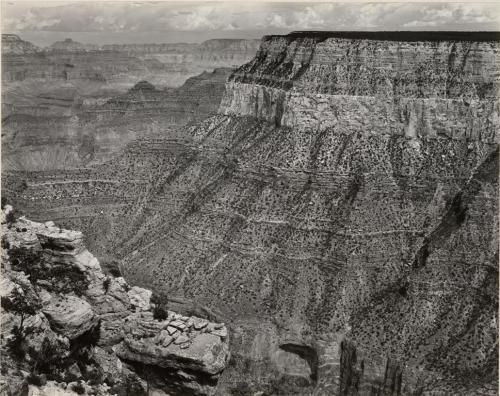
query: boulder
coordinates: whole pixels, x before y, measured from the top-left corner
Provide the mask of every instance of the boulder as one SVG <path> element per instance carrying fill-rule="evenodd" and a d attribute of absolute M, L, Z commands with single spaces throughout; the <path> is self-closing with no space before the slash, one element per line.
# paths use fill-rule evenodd
<path fill-rule="evenodd" d="M 163 324 L 154 320 L 152 316 L 141 313 L 137 313 L 128 317 L 123 328 L 124 340 L 112 348 L 120 358 L 145 364 L 167 368 L 193 370 L 209 375 L 219 375 L 225 367 L 229 354 L 229 346 L 227 340 L 214 334 L 197 332 L 182 331 L 174 342 L 164 342 L 161 336 Z M 170 335 L 167 330 L 165 337 Z"/>
<path fill-rule="evenodd" d="M 79 336 L 88 331 L 96 325 L 97 319 L 90 304 L 84 300 L 75 296 L 69 295 L 53 298 L 47 306 L 43 307 L 43 312 L 49 320 L 52 328 L 70 339 L 74 339 Z"/>
<path fill-rule="evenodd" d="M 133 286 L 128 292 L 128 296 L 132 305 L 138 310 L 142 311 L 146 311 L 150 309 L 150 300 L 152 295 L 151 291 L 137 286 Z"/>

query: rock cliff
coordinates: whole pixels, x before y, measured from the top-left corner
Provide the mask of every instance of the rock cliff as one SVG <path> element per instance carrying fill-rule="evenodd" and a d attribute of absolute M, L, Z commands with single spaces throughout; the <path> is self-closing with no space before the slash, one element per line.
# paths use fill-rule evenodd
<path fill-rule="evenodd" d="M 196 317 L 188 317 L 160 309 L 162 302 L 152 302 L 152 291 L 127 285 L 123 278 L 104 274 L 98 261 L 82 244 L 82 233 L 58 228 L 52 222 L 38 223 L 21 218 L 14 220 L 12 208 L 7 206 L 2 214 L 2 352 L 2 374 L 0 382 L 3 395 L 21 395 L 29 386 L 31 394 L 50 392 L 47 387 L 61 393 L 78 389 L 88 394 L 146 395 L 151 388 L 157 388 L 171 395 L 211 395 L 228 359 L 228 331 L 224 324 L 215 323 Z"/>
<path fill-rule="evenodd" d="M 30 214 L 86 230 L 89 245 L 105 260 L 118 253 L 127 281 L 169 293 L 170 302 L 180 311 L 208 312 L 230 325 L 232 357 L 217 387 L 221 394 L 353 395 L 496 394 L 498 365 L 498 129 L 499 125 L 498 76 L 499 35 L 427 34 L 343 34 L 298 33 L 264 38 L 255 58 L 232 74 L 218 114 L 189 127 L 176 139 L 145 139 L 134 142 L 106 166 L 57 174 L 48 172 L 7 175 L 4 191 Z"/>

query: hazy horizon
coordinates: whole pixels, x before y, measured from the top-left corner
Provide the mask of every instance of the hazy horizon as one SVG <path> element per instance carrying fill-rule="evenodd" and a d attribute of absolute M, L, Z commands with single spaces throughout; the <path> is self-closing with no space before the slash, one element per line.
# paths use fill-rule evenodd
<path fill-rule="evenodd" d="M 2 2 L 2 33 L 12 33 L 41 47 L 69 38 L 79 42 L 99 45 L 129 43 L 199 43 L 209 39 L 224 38 L 259 39 L 266 34 L 284 34 L 297 30 L 411 31 L 439 30 L 478 31 L 496 31 L 500 25 L 499 7 L 492 3 L 327 3 L 317 2 L 291 3 L 181 2 L 91 2 L 47 1 L 43 3 L 31 1 L 14 2 Z"/>

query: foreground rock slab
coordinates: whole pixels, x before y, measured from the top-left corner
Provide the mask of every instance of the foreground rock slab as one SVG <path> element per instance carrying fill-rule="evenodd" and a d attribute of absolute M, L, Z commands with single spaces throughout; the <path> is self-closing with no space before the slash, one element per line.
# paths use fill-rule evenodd
<path fill-rule="evenodd" d="M 50 394 L 71 395 L 83 392 L 101 395 L 144 395 L 151 386 L 170 395 L 183 394 L 210 395 L 215 394 L 218 378 L 225 369 L 229 356 L 227 329 L 224 324 L 210 322 L 201 318 L 184 316 L 165 309 L 161 320 L 154 313 L 159 303 L 152 302 L 152 291 L 136 286 L 130 287 L 123 278 L 105 275 L 98 261 L 84 246 L 82 233 L 59 228 L 50 222 L 43 224 L 30 221 L 23 217 L 15 220 L 9 220 L 4 212 L 2 218 L 2 318 L 5 319 L 2 334 L 6 342 L 2 343 L 5 369 L 0 381 L 5 394 L 24 394 L 29 388 L 29 394 L 41 396 Z"/>

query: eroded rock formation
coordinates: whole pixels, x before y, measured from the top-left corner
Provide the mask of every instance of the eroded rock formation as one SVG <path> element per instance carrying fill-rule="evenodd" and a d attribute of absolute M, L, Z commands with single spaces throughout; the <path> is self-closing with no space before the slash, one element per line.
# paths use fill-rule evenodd
<path fill-rule="evenodd" d="M 187 317 L 167 310 L 159 317 L 155 310 L 159 303 L 151 303 L 151 291 L 135 286 L 130 288 L 122 277 L 105 276 L 96 258 L 83 246 L 81 233 L 58 228 L 51 223 L 37 223 L 21 218 L 14 220 L 7 218 L 3 219 L 2 230 L 2 394 L 19 395 L 30 384 L 32 394 L 43 394 L 50 391 L 44 388 L 56 387 L 62 393 L 75 387 L 103 395 L 114 394 L 146 394 L 149 388 L 155 387 L 172 394 L 213 395 L 219 376 L 226 366 L 229 354 L 227 329 L 224 324 L 211 322 L 197 317 Z M 4 218 L 11 208 L 7 207 L 3 214 Z"/>
<path fill-rule="evenodd" d="M 2 49 L 2 53 L 7 54 L 21 54 L 32 53 L 40 51 L 40 48 L 29 42 L 21 39 L 18 35 L 12 34 L 2 34 L 2 43 L 1 41 Z"/>
<path fill-rule="evenodd" d="M 382 38 L 302 33 L 264 38 L 256 58 L 235 72 L 228 83 L 219 114 L 187 128 L 179 139 L 145 139 L 134 142 L 117 158 L 100 168 L 56 174 L 47 172 L 8 175 L 5 191 L 29 213 L 85 230 L 93 249 L 106 261 L 111 253 L 119 255 L 125 276 L 130 282 L 168 292 L 176 309 L 209 312 L 230 325 L 232 358 L 219 383 L 219 392 L 238 394 L 259 392 L 307 395 L 342 395 L 495 394 L 497 389 L 498 319 L 498 80 L 499 39 L 494 35 L 467 36 L 448 34 L 443 40 L 421 35 Z"/>

